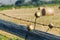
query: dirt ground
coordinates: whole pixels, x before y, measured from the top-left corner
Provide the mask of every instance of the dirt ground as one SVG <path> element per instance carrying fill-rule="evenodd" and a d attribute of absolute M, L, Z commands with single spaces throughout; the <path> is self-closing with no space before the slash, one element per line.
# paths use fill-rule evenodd
<path fill-rule="evenodd" d="M 37 8 L 22 8 L 18 9 L 6 10 L 0 11 L 0 13 L 3 13 L 10 16 L 23 19 L 31 21 L 35 22 L 33 21 L 35 21 L 35 17 L 34 14 L 37 10 Z M 50 7 L 52 8 L 56 11 L 55 12 L 53 16 L 43 16 L 37 19 L 37 23 L 47 24 L 52 23 L 56 26 L 59 26 L 60 28 L 60 8 L 59 10 L 57 6 L 55 7 Z M 20 25 L 24 25 L 27 26 L 29 24 L 35 25 L 33 23 L 20 20 L 16 19 L 10 18 L 1 14 L 0 15 L 0 19 L 2 19 L 8 21 L 13 22 Z M 47 32 L 55 35 L 60 36 L 60 29 L 58 28 L 54 28 L 50 30 Z M 38 30 L 46 32 L 46 31 L 48 28 L 48 26 L 44 26 L 40 25 L 37 24 L 36 26 L 36 30 Z"/>

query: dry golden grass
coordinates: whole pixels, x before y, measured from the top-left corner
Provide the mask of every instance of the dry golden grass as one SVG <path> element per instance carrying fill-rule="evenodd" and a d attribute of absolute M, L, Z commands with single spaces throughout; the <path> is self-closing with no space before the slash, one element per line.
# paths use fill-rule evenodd
<path fill-rule="evenodd" d="M 21 9 L 8 10 L 0 11 L 0 13 L 4 13 L 5 14 L 13 17 L 20 18 L 27 20 L 33 21 L 34 23 L 35 16 L 34 18 L 34 13 L 39 9 L 36 8 L 19 8 Z M 41 23 L 47 24 L 52 23 L 56 26 L 60 26 L 60 9 L 59 9 L 56 7 L 51 7 L 55 9 L 55 13 L 54 16 L 44 16 L 37 19 L 37 23 Z M 33 23 L 24 21 L 11 18 L 8 17 L 0 14 L 0 19 L 2 19 L 8 21 L 13 22 L 20 25 L 20 24 L 23 25 L 28 26 L 26 25 L 31 24 L 35 25 Z M 54 29 L 48 31 L 48 33 L 49 33 L 60 36 L 60 29 L 56 28 L 52 28 Z M 36 29 L 36 30 L 40 30 L 45 32 L 48 28 L 48 26 L 44 26 L 40 25 L 37 24 Z"/>
<path fill-rule="evenodd" d="M 17 37 L 18 38 L 20 38 L 16 36 L 12 34 L 6 32 L 2 30 L 0 30 L 0 34 L 4 35 L 5 37 L 12 38 L 12 39 Z"/>

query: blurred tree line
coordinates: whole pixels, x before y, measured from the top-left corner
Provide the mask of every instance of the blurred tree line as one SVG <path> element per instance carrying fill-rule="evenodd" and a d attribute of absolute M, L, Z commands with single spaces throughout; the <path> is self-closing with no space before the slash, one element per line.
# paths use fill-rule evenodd
<path fill-rule="evenodd" d="M 48 1 L 49 2 L 45 1 L 37 0 L 33 0 L 26 2 L 24 1 L 26 0 L 17 0 L 15 4 L 17 6 L 28 6 L 32 5 L 35 6 L 39 6 L 45 4 L 60 4 L 60 0 L 56 0 Z"/>

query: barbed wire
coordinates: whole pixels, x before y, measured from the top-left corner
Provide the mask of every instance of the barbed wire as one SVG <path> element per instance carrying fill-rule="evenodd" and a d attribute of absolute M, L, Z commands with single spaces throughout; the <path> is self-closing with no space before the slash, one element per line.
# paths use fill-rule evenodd
<path fill-rule="evenodd" d="M 35 22 L 23 19 L 10 16 L 3 13 L 0 13 L 1 14 L 10 18 L 11 18 L 24 21 L 34 23 L 36 23 Z M 50 28 L 50 26 L 45 24 L 37 23 L 36 24 L 40 25 L 47 26 Z M 60 30 L 60 27 L 54 26 L 51 27 L 54 28 L 59 28 Z"/>
<path fill-rule="evenodd" d="M 0 14 L 1 14 L 8 17 L 15 19 L 24 21 L 28 22 L 35 23 L 35 22 L 23 19 L 14 17 L 1 13 Z M 46 24 L 36 23 L 37 24 L 45 26 L 48 26 Z"/>

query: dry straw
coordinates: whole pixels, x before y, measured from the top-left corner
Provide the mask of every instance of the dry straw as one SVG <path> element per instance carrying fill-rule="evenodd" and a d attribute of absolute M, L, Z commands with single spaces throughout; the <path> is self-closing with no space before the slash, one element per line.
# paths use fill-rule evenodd
<path fill-rule="evenodd" d="M 55 13 L 53 8 L 45 7 L 40 7 L 40 9 L 42 16 L 50 16 L 55 14 L 53 13 Z"/>

